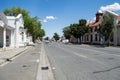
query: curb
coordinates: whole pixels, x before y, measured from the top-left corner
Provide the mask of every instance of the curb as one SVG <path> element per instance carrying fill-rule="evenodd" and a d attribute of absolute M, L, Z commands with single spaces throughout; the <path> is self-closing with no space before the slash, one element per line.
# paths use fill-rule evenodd
<path fill-rule="evenodd" d="M 40 57 L 40 61 L 38 65 L 38 70 L 36 80 L 55 80 L 52 70 L 49 60 L 45 51 L 43 43 L 41 45 Z"/>

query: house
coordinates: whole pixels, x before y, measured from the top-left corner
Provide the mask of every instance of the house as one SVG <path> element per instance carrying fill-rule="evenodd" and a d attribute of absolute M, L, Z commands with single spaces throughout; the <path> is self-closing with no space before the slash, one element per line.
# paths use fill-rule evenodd
<path fill-rule="evenodd" d="M 120 33 L 120 15 L 119 15 L 112 11 L 106 11 L 105 15 L 110 14 L 114 16 L 114 28 L 113 39 L 113 43 L 115 46 L 120 45 L 120 35 L 119 37 Z"/>
<path fill-rule="evenodd" d="M 101 23 L 101 19 L 103 15 L 102 11 L 99 10 L 96 14 L 96 18 L 95 22 L 90 22 L 87 26 L 91 27 L 89 28 L 89 32 L 85 34 L 85 35 L 81 37 L 81 41 L 84 43 L 95 44 L 99 44 L 100 40 L 99 34 L 97 30 L 99 29 L 99 24 Z"/>
<path fill-rule="evenodd" d="M 114 16 L 114 26 L 113 37 L 113 41 L 111 41 L 111 45 L 112 44 L 115 46 L 120 45 L 120 35 L 119 37 L 120 33 L 120 15 L 119 15 L 114 12 L 110 11 L 105 11 L 103 14 L 102 11 L 99 10 L 96 14 L 96 18 L 95 22 L 89 23 L 88 25 L 90 28 L 89 32 L 87 33 L 82 37 L 81 38 L 82 42 L 84 43 L 97 44 L 101 44 L 101 42 L 106 42 L 105 38 L 102 40 L 98 31 L 97 31 L 99 28 L 100 23 L 101 25 L 102 16 L 105 15 L 110 14 Z"/>
<path fill-rule="evenodd" d="M 0 47 L 6 48 L 7 47 L 12 47 L 12 48 L 16 47 L 17 48 L 21 46 L 25 46 L 27 41 L 26 29 L 25 31 L 24 27 L 24 23 L 23 19 L 22 14 L 19 14 L 19 15 L 15 17 L 16 16 L 6 16 L 2 13 L 0 13 Z"/>

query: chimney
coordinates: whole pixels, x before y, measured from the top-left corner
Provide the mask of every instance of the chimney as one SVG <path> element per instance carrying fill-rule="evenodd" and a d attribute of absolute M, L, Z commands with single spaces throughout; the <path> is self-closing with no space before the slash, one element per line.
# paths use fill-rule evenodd
<path fill-rule="evenodd" d="M 101 18 L 103 15 L 102 11 L 100 9 L 96 14 L 96 21 L 94 22 L 98 22 Z"/>

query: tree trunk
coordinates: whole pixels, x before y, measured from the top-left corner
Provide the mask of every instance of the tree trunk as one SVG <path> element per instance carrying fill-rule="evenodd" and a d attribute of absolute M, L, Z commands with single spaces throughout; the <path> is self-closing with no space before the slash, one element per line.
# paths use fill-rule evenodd
<path fill-rule="evenodd" d="M 108 42 L 108 48 L 110 45 L 110 37 L 109 35 Z"/>

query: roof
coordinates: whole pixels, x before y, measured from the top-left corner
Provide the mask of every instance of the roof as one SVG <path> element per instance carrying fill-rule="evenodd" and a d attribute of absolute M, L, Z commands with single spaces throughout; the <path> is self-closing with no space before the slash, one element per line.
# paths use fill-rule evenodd
<path fill-rule="evenodd" d="M 88 24 L 89 27 L 94 27 L 98 26 L 101 22 L 100 19 L 99 21 L 92 23 Z"/>
<path fill-rule="evenodd" d="M 5 17 L 4 13 L 0 13 L 0 20 L 2 20 L 5 24 L 9 24 L 8 23 L 6 16 Z"/>

